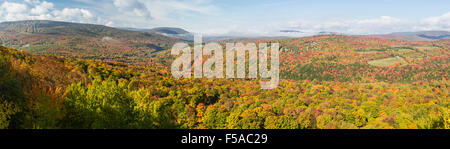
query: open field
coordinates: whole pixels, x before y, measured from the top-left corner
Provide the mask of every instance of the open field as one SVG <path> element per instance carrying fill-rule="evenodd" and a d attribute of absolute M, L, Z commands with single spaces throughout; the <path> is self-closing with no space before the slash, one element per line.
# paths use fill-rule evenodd
<path fill-rule="evenodd" d="M 415 50 L 409 49 L 398 49 L 400 50 L 396 51 L 396 55 L 397 54 L 403 57 L 411 59 L 417 59 L 426 57 L 427 55 L 421 52 Z"/>
<path fill-rule="evenodd" d="M 387 66 L 391 66 L 397 64 L 404 65 L 408 63 L 402 58 L 397 56 L 398 57 L 393 57 L 381 59 L 369 61 L 368 64 L 375 66 L 383 66 L 381 67 Z"/>
<path fill-rule="evenodd" d="M 442 53 L 441 48 L 437 47 L 429 46 L 417 46 L 419 47 L 414 47 L 419 51 L 425 53 L 429 56 L 437 56 L 442 55 Z"/>

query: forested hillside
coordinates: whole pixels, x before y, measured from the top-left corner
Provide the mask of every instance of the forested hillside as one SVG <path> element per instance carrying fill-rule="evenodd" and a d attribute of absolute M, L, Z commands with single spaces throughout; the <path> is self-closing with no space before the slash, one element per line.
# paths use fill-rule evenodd
<path fill-rule="evenodd" d="M 444 40 L 428 42 L 415 42 L 400 40 L 345 36 L 337 35 L 323 35 L 301 38 L 277 40 L 285 47 L 280 56 L 280 70 L 281 78 L 293 80 L 312 80 L 316 79 L 320 81 L 345 81 L 368 82 L 409 82 L 448 79 L 450 71 L 449 67 L 450 59 L 450 40 Z"/>
<path fill-rule="evenodd" d="M 146 65 L 75 59 L 63 57 L 34 55 L 0 46 L 0 128 L 95 128 L 99 129 L 110 128 L 148 128 L 239 129 L 274 129 L 278 128 L 287 129 L 362 128 L 391 128 L 450 129 L 448 86 L 448 59 L 422 58 L 417 60 L 419 65 L 431 64 L 440 66 L 425 68 L 437 74 L 427 74 L 419 71 L 413 75 L 413 80 L 406 81 L 387 78 L 386 80 L 361 76 L 360 80 L 331 79 L 313 75 L 301 77 L 303 72 L 322 71 L 312 63 L 311 69 L 302 69 L 290 80 L 283 79 L 278 88 L 271 90 L 260 90 L 259 80 L 227 79 L 176 79 L 171 76 L 169 69 L 163 65 Z M 332 56 L 336 59 L 347 59 L 341 62 L 352 64 L 355 58 L 347 55 L 352 53 L 343 52 L 335 56 L 332 50 L 329 55 L 326 49 L 310 56 L 307 51 L 294 53 L 310 59 L 324 61 Z M 367 66 L 376 70 L 392 69 L 390 74 L 402 73 L 408 65 Z M 336 68 L 344 74 L 338 73 L 333 75 L 352 74 L 346 69 Z M 442 45 L 448 49 L 448 42 L 438 42 L 432 46 Z M 283 57 L 283 63 L 293 63 L 289 57 Z M 290 48 L 294 50 L 302 50 L 301 46 L 295 45 L 298 49 Z M 290 43 L 304 43 L 297 40 Z M 332 42 L 339 45 L 345 42 Z M 312 39 L 322 40 L 320 36 Z M 281 72 L 286 71 L 289 67 L 285 67 Z M 365 41 L 369 46 L 372 41 Z M 301 65 L 307 62 L 296 62 Z M 165 58 L 160 56 L 155 58 Z"/>
<path fill-rule="evenodd" d="M 171 48 L 173 44 L 180 40 L 174 38 L 155 33 L 151 33 L 135 31 L 123 30 L 100 25 L 72 23 L 65 22 L 32 20 L 34 21 L 26 21 L 6 22 L 0 23 L 0 44 L 8 47 L 12 47 L 32 53 L 43 55 L 53 55 L 87 59 L 108 60 L 127 62 L 148 62 L 148 57 L 153 53 Z"/>

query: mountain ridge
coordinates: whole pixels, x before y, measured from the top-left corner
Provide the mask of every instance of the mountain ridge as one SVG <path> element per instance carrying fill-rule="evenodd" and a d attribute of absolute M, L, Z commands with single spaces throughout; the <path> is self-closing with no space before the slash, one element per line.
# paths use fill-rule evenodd
<path fill-rule="evenodd" d="M 391 39 L 395 39 L 413 41 L 429 41 L 446 39 L 450 39 L 450 32 L 446 31 L 418 31 L 416 32 L 397 32 L 386 34 L 385 34 L 365 35 L 365 36 L 378 38 Z"/>
<path fill-rule="evenodd" d="M 155 33 L 141 32 L 120 29 L 101 25 L 76 23 L 44 20 L 26 20 L 22 21 L 4 22 L 0 23 L 0 45 L 11 47 L 37 54 L 48 54 L 64 56 L 70 55 L 79 58 L 110 59 L 124 61 L 143 61 L 138 57 L 143 57 L 152 53 L 168 49 L 175 43 L 180 41 L 179 39 Z"/>

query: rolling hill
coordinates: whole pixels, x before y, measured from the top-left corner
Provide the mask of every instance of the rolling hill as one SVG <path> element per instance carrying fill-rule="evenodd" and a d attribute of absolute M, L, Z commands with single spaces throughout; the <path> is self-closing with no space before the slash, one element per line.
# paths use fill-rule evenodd
<path fill-rule="evenodd" d="M 158 27 L 156 28 L 148 29 L 132 28 L 119 28 L 121 29 L 135 31 L 145 32 L 154 33 L 167 34 L 172 35 L 187 34 L 191 33 L 181 28 L 169 27 Z"/>
<path fill-rule="evenodd" d="M 144 32 L 149 33 L 153 33 L 171 37 L 174 38 L 176 38 L 180 40 L 189 42 L 193 42 L 194 37 L 193 33 L 191 33 L 181 28 L 169 27 L 159 27 L 155 28 L 149 29 L 129 28 L 122 28 L 122 29 L 134 31 Z"/>
<path fill-rule="evenodd" d="M 189 34 L 189 32 L 185 30 L 180 28 L 166 27 L 157 27 L 159 28 L 154 28 L 148 31 L 151 32 L 159 33 L 170 34 L 176 35 L 183 34 Z"/>
<path fill-rule="evenodd" d="M 368 35 L 368 37 L 372 37 L 388 39 L 395 39 L 413 41 L 430 41 L 435 40 L 450 39 L 450 32 L 446 31 L 421 31 L 419 32 L 402 32 L 387 34 L 372 35 Z"/>
<path fill-rule="evenodd" d="M 94 59 L 111 60 L 130 62 L 141 62 L 152 53 L 170 48 L 173 44 L 179 41 L 179 39 L 151 32 L 145 32 L 125 30 L 99 25 L 74 23 L 42 20 L 35 20 L 31 21 L 26 21 L 6 22 L 0 23 L 0 44 L 6 46 L 15 48 L 37 54 L 46 54 Z"/>

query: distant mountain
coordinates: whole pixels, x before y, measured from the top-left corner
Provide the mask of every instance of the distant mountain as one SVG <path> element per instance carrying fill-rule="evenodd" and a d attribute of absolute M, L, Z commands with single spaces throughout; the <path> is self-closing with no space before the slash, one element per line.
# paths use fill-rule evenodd
<path fill-rule="evenodd" d="M 147 32 L 155 33 L 166 34 L 176 35 L 177 34 L 188 34 L 191 33 L 181 28 L 167 27 L 159 27 L 151 29 L 145 29 L 135 28 L 131 28 L 123 27 L 125 28 L 120 28 L 120 29 L 136 31 Z"/>
<path fill-rule="evenodd" d="M 156 28 L 149 29 L 129 28 L 119 28 L 122 29 L 136 31 L 143 32 L 160 34 L 163 35 L 179 39 L 183 41 L 192 42 L 194 41 L 194 33 L 192 33 L 181 28 L 167 27 L 158 27 Z M 217 35 L 208 35 L 210 36 L 205 35 L 202 40 L 204 41 L 202 42 L 227 42 L 248 41 L 258 40 L 269 39 L 277 39 L 281 37 L 268 37 L 238 36 Z M 288 33 L 288 30 L 281 30 L 280 32 L 284 31 Z"/>
<path fill-rule="evenodd" d="M 318 35 L 343 35 L 337 32 L 331 32 L 325 31 L 321 31 L 316 34 Z"/>
<path fill-rule="evenodd" d="M 285 33 L 303 33 L 301 31 L 295 30 L 281 30 L 278 32 Z"/>
<path fill-rule="evenodd" d="M 395 39 L 413 41 L 430 41 L 435 40 L 450 39 L 450 32 L 446 31 L 421 31 L 419 32 L 402 32 L 387 34 L 371 35 L 367 35 L 368 37 L 372 37 L 388 39 Z"/>
<path fill-rule="evenodd" d="M 33 20 L 31 21 L 24 21 L 6 22 L 0 23 L 0 45 L 11 47 L 37 54 L 68 55 L 81 58 L 110 59 L 124 61 L 139 61 L 146 57 L 151 53 L 167 49 L 180 40 L 175 38 L 152 32 L 133 31 L 114 28 L 101 25 L 87 24 L 64 22 L 41 20 Z"/>
<path fill-rule="evenodd" d="M 177 38 L 184 41 L 189 41 L 189 42 L 194 40 L 194 34 L 191 33 L 185 30 L 180 28 L 166 27 L 157 27 L 159 28 L 154 28 L 146 31 L 146 32 L 155 33 L 161 34 L 164 35 L 171 37 Z"/>
<path fill-rule="evenodd" d="M 180 28 L 164 27 L 160 27 L 158 28 L 154 28 L 149 31 L 152 32 L 159 33 L 170 34 L 174 35 L 179 34 L 189 34 L 189 32 L 185 30 Z"/>
<path fill-rule="evenodd" d="M 122 29 L 136 31 L 143 32 L 160 34 L 162 35 L 171 37 L 179 39 L 185 41 L 193 41 L 194 37 L 195 36 L 191 33 L 181 28 L 167 27 L 156 27 L 158 28 L 148 29 L 130 28 L 120 28 Z"/>
<path fill-rule="evenodd" d="M 241 36 L 206 36 L 208 37 L 204 37 L 204 41 L 207 42 L 248 42 L 266 40 L 274 40 L 287 39 L 292 37 L 280 36 L 247 36 L 249 37 Z"/>

